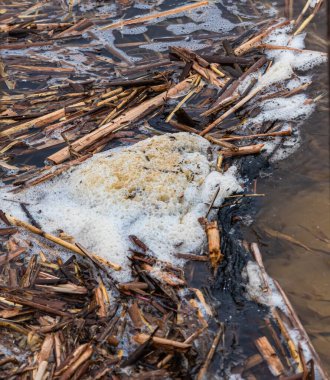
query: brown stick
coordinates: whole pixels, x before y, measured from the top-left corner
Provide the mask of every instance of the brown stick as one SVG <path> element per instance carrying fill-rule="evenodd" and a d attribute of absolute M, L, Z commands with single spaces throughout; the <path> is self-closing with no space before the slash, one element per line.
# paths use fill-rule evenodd
<path fill-rule="evenodd" d="M 106 30 L 111 29 L 120 28 L 127 25 L 131 25 L 135 24 L 140 23 L 158 18 L 167 16 L 175 14 L 200 7 L 206 5 L 208 5 L 208 1 L 199 1 L 201 2 L 191 4 L 173 9 L 161 12 L 158 13 L 127 20 L 123 20 L 103 27 L 102 26 L 101 30 Z"/>
<path fill-rule="evenodd" d="M 215 270 L 218 267 L 221 262 L 223 258 L 223 254 L 221 253 L 220 244 L 220 234 L 217 221 L 213 221 L 211 222 L 207 222 L 206 227 L 206 231 L 208 240 L 208 244 L 210 260 L 212 266 Z"/>
<path fill-rule="evenodd" d="M 237 146 L 227 142 L 223 139 L 217 139 L 209 135 L 205 137 L 207 138 L 206 139 L 212 143 L 229 149 L 232 151 L 236 152 L 239 151 L 239 147 L 237 147 Z"/>
<path fill-rule="evenodd" d="M 290 127 L 289 129 L 282 131 L 266 133 L 256 134 L 249 135 L 243 136 L 230 136 L 221 138 L 218 140 L 222 142 L 226 141 L 229 141 L 247 139 L 257 138 L 268 137 L 289 136 L 293 135 L 292 134 L 292 128 Z"/>
<path fill-rule="evenodd" d="M 313 357 L 314 362 L 317 366 L 321 378 L 328 379 L 329 377 L 325 370 L 324 370 L 322 366 L 321 361 L 310 340 L 310 339 L 293 308 L 291 303 L 287 297 L 285 293 L 278 282 L 275 279 L 274 282 L 277 288 L 281 294 L 290 314 L 290 319 L 294 326 L 298 329 L 306 343 Z"/>
<path fill-rule="evenodd" d="M 190 344 L 203 332 L 205 328 L 201 328 L 203 329 L 200 329 L 195 332 L 184 341 L 185 344 Z M 173 357 L 175 355 L 171 354 L 168 354 L 166 357 L 157 364 L 157 368 L 161 368 L 167 364 Z"/>
<path fill-rule="evenodd" d="M 274 30 L 289 24 L 291 22 L 288 20 L 285 21 L 280 23 L 267 29 L 263 32 L 256 36 L 251 39 L 235 49 L 234 50 L 235 55 L 239 56 L 242 55 L 253 48 L 263 39 L 267 36 Z"/>
<path fill-rule="evenodd" d="M 164 346 L 170 348 L 176 349 L 183 350 L 189 349 L 191 346 L 191 344 L 168 339 L 154 336 L 153 338 L 152 336 L 152 343 L 156 345 Z M 140 333 L 134 336 L 134 339 L 137 343 L 142 344 L 147 341 L 150 337 L 149 335 Z"/>
<path fill-rule="evenodd" d="M 260 153 L 261 149 L 263 148 L 264 144 L 255 144 L 257 145 L 252 145 L 240 147 L 239 146 L 238 151 L 226 150 L 222 150 L 221 153 L 223 156 L 224 157 L 241 156 L 243 155 L 256 154 Z"/>

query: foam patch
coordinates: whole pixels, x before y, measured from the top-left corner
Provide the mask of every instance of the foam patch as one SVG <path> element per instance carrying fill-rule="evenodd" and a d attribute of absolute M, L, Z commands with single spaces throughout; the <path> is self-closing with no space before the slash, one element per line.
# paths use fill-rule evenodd
<path fill-rule="evenodd" d="M 220 189 L 215 205 L 220 205 L 226 196 L 242 190 L 236 178 L 235 166 L 223 174 L 213 171 L 213 162 L 209 162 L 207 153 L 210 143 L 200 136 L 185 133 L 159 135 L 145 140 L 130 147 L 95 155 L 91 160 L 45 184 L 30 189 L 20 196 L 20 200 L 29 203 L 29 210 L 45 231 L 56 234 L 60 228 L 72 236 L 80 243 L 91 251 L 122 266 L 124 270 L 116 274 L 119 280 L 129 280 L 128 249 L 131 245 L 127 236 L 132 234 L 137 236 L 146 244 L 157 258 L 179 264 L 181 263 L 172 255 L 177 252 L 190 252 L 199 253 L 205 241 L 205 232 L 198 221 L 199 217 L 204 216 L 218 185 Z M 20 217 L 16 210 L 6 210 Z"/>

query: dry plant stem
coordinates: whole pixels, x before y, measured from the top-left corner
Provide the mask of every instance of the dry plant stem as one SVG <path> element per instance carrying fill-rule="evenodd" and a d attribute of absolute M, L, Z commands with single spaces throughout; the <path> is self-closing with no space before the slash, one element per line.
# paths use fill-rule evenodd
<path fill-rule="evenodd" d="M 199 1 L 201 2 L 191 4 L 173 9 L 161 12 L 158 13 L 127 20 L 120 21 L 103 27 L 102 26 L 101 30 L 105 30 L 119 28 L 129 25 L 141 23 L 152 20 L 158 18 L 167 16 L 179 13 L 193 9 L 208 5 L 209 1 Z"/>
<path fill-rule="evenodd" d="M 209 351 L 205 361 L 200 370 L 198 374 L 196 379 L 198 380 L 202 380 L 206 379 L 206 376 L 208 368 L 215 353 L 217 347 L 223 334 L 223 326 L 220 326 L 220 327 L 213 341 L 210 351 Z"/>
<path fill-rule="evenodd" d="M 242 106 L 245 104 L 255 96 L 261 89 L 262 88 L 258 87 L 253 90 L 246 96 L 237 103 L 231 108 L 218 118 L 212 123 L 203 130 L 199 135 L 204 136 L 221 123 L 222 121 L 235 112 Z"/>
<path fill-rule="evenodd" d="M 292 134 L 292 128 L 290 127 L 289 129 L 282 131 L 266 133 L 257 134 L 242 136 L 231 136 L 225 137 L 218 139 L 218 140 L 222 142 L 229 141 L 234 141 L 239 140 L 256 138 L 271 137 L 280 137 L 291 136 Z"/>
<path fill-rule="evenodd" d="M 239 150 L 240 149 L 236 146 L 232 144 L 221 139 L 217 139 L 207 134 L 206 139 L 209 141 L 214 144 L 230 149 L 231 151 L 238 152 Z"/>
<path fill-rule="evenodd" d="M 199 74 L 209 82 L 219 88 L 223 88 L 226 82 L 226 81 L 218 78 L 216 73 L 211 70 L 207 68 L 203 67 L 196 62 L 194 62 L 192 68 Z"/>
<path fill-rule="evenodd" d="M 280 28 L 289 24 L 291 22 L 287 20 L 285 21 L 277 24 L 265 30 L 265 31 L 254 37 L 245 43 L 235 49 L 234 50 L 235 55 L 239 56 L 244 54 L 246 53 L 257 45 L 258 45 L 260 41 L 270 34 L 270 33 L 278 28 Z"/>
<path fill-rule="evenodd" d="M 315 16 L 319 10 L 322 5 L 323 1 L 324 0 L 320 0 L 315 7 L 313 11 L 306 19 L 298 28 L 295 32 L 294 35 L 295 36 L 302 32 L 305 29 Z"/>
<path fill-rule="evenodd" d="M 253 154 L 259 154 L 261 151 L 264 145 L 265 144 L 258 144 L 254 145 L 251 145 L 247 146 L 239 147 L 237 151 L 227 150 L 222 150 L 221 153 L 225 158 L 228 157 L 239 156 Z"/>
<path fill-rule="evenodd" d="M 304 15 L 308 9 L 312 1 L 313 0 L 307 0 L 304 7 L 295 22 L 295 26 L 299 25 Z"/>
<path fill-rule="evenodd" d="M 80 255 L 85 256 L 86 256 L 82 250 L 75 245 L 70 243 L 55 236 L 47 233 L 36 227 L 30 224 L 13 217 L 10 215 L 5 213 L 6 218 L 7 218 L 10 223 L 16 226 L 22 227 L 28 230 L 33 233 L 41 236 L 63 247 Z M 121 267 L 117 264 L 106 261 L 111 268 L 115 270 L 121 270 Z M 93 253 L 93 258 L 97 261 L 100 259 L 94 254 Z"/>
<path fill-rule="evenodd" d="M 240 95 L 237 93 L 235 93 L 233 94 L 227 98 L 224 99 L 220 102 L 217 101 L 217 104 L 212 107 L 206 111 L 201 114 L 201 116 L 209 116 L 213 114 L 213 113 L 217 113 L 223 108 L 226 106 L 228 106 L 232 103 L 236 101 L 240 98 Z"/>
<path fill-rule="evenodd" d="M 245 71 L 243 75 L 239 78 L 229 87 L 223 93 L 216 102 L 215 107 L 220 104 L 225 99 L 231 97 L 235 92 L 241 83 L 245 80 L 247 76 L 261 68 L 267 61 L 267 59 L 264 55 L 247 70 Z"/>
<path fill-rule="evenodd" d="M 303 369 L 302 368 L 300 360 L 297 349 L 289 334 L 287 329 L 282 320 L 279 314 L 275 308 L 272 308 L 272 313 L 277 323 L 283 337 L 287 345 L 289 351 L 293 360 L 297 363 L 298 369 L 299 370 Z"/>
<path fill-rule="evenodd" d="M 199 132 L 198 130 L 186 125 L 173 120 L 170 120 L 169 123 L 171 126 L 180 130 L 187 132 L 198 134 Z"/>
<path fill-rule="evenodd" d="M 207 219 L 210 212 L 218 195 L 220 190 L 220 186 L 218 186 L 217 190 L 215 192 L 210 204 L 206 214 L 205 217 Z"/>
<path fill-rule="evenodd" d="M 85 148 L 90 146 L 97 141 L 117 130 L 121 129 L 142 118 L 164 104 L 168 98 L 177 94 L 190 88 L 191 85 L 188 79 L 187 80 L 180 82 L 168 90 L 140 104 L 124 113 L 112 121 L 72 143 L 71 147 L 75 152 L 79 152 Z M 70 151 L 69 147 L 66 147 L 48 157 L 48 159 L 56 164 L 61 163 L 70 158 Z"/>

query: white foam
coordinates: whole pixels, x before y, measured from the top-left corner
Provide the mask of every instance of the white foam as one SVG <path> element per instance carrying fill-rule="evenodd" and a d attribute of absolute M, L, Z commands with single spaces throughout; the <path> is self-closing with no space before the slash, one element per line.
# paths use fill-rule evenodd
<path fill-rule="evenodd" d="M 124 27 L 120 29 L 120 32 L 125 35 L 131 35 L 142 34 L 148 31 L 147 27 L 143 26 L 139 26 L 137 27 Z"/>
<path fill-rule="evenodd" d="M 287 121 L 296 120 L 300 118 L 307 118 L 313 111 L 315 107 L 315 103 L 305 104 L 307 97 L 305 94 L 299 94 L 286 98 L 275 98 L 263 101 L 259 105 L 262 111 L 253 120 L 254 122 L 259 123 L 261 122 L 278 120 Z"/>
<path fill-rule="evenodd" d="M 145 44 L 139 47 L 159 52 L 167 51 L 169 46 L 175 46 L 182 47 L 190 49 L 194 51 L 203 49 L 207 47 L 208 47 L 208 45 L 197 41 L 192 40 L 188 40 L 183 41 L 171 41 L 157 42 Z"/>
<path fill-rule="evenodd" d="M 178 23 L 174 23 L 166 27 L 168 30 L 177 35 L 186 34 L 190 34 L 196 31 L 202 30 L 206 31 L 215 32 L 219 33 L 220 32 L 224 33 L 229 31 L 238 26 L 223 17 L 222 12 L 215 4 L 210 4 L 205 6 L 190 10 L 189 12 L 184 12 L 175 16 L 180 17 L 185 16 L 192 20 L 192 22 L 184 23 L 180 24 Z"/>
<path fill-rule="evenodd" d="M 79 167 L 71 170 L 52 181 L 28 190 L 16 199 L 30 203 L 29 210 L 46 231 L 55 234 L 61 228 L 88 249 L 120 265 L 124 268 L 116 277 L 126 281 L 129 277 L 128 262 L 129 234 L 135 235 L 145 242 L 158 258 L 176 263 L 173 254 L 177 252 L 199 252 L 205 241 L 205 233 L 197 219 L 205 215 L 210 201 L 217 186 L 221 188 L 217 202 L 218 206 L 226 196 L 235 191 L 241 191 L 241 187 L 237 181 L 235 167 L 222 174 L 213 172 L 213 163 L 207 160 L 207 150 L 210 145 L 208 141 L 199 136 L 185 133 L 159 135 L 115 152 L 110 151 L 97 155 Z M 16 215 L 15 203 L 11 203 L 6 209 Z M 22 213 L 18 217 L 23 218 Z"/>

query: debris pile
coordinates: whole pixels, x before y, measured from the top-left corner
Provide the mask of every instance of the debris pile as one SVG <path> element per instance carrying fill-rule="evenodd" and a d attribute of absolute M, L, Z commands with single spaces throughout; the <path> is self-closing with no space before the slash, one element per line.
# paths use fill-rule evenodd
<path fill-rule="evenodd" d="M 326 379 L 321 364 L 299 320 L 279 285 L 266 275 L 258 245 L 245 242 L 234 227 L 237 209 L 243 210 L 247 201 L 260 197 L 249 173 L 251 167 L 258 172 L 260 163 L 284 157 L 299 146 L 299 126 L 302 119 L 310 115 L 321 95 L 311 96 L 306 90 L 312 82 L 309 69 L 327 60 L 325 53 L 305 50 L 303 31 L 320 10 L 323 0 L 309 2 L 293 22 L 270 16 L 272 8 L 252 7 L 256 15 L 268 14 L 253 25 L 249 19 L 239 24 L 243 10 L 228 4 L 236 19 L 225 20 L 226 6 L 205 1 L 170 8 L 160 1 L 151 12 L 151 4 L 137 1 L 134 9 L 143 12 L 138 16 L 127 17 L 132 1 L 119 1 L 114 5 L 70 1 L 57 4 L 25 1 L 19 12 L 15 1 L 2 5 L 0 30 L 7 42 L 1 46 L 0 71 L 5 92 L 1 97 L 0 114 L 1 223 L 0 228 L 0 377 L 12 379 L 88 379 L 213 378 Z M 159 25 L 160 36 L 151 40 L 145 32 Z M 127 38 L 133 35 L 140 36 L 136 42 Z"/>

